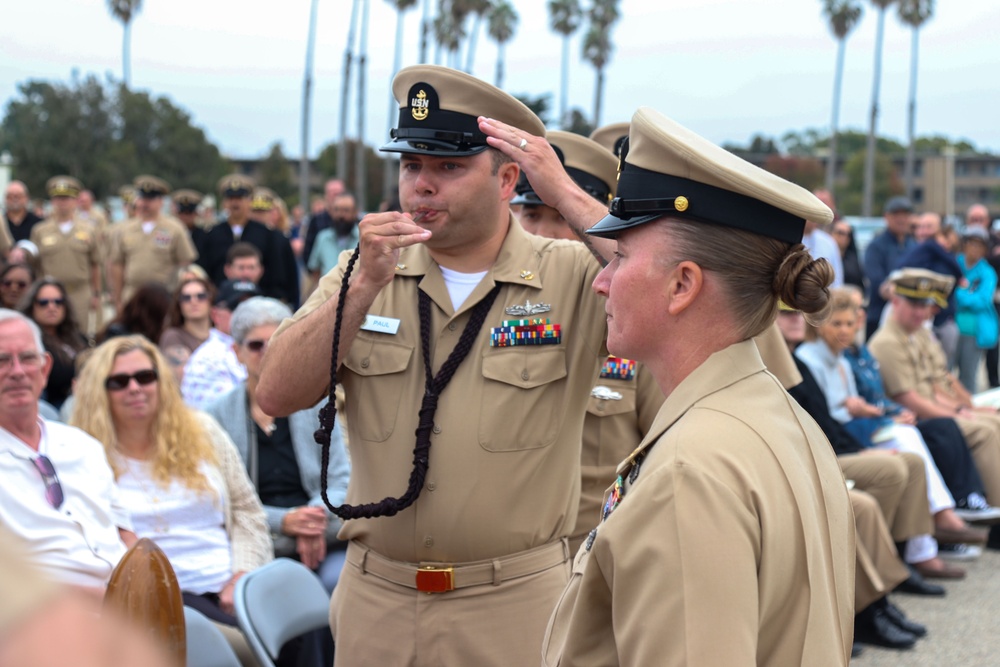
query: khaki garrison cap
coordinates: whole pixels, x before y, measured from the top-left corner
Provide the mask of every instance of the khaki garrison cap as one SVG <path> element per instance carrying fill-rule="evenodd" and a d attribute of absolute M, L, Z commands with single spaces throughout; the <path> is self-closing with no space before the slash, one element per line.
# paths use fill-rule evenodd
<path fill-rule="evenodd" d="M 804 189 L 753 165 L 710 142 L 651 108 L 643 107 L 634 114 L 620 158 L 617 195 L 611 203 L 609 214 L 587 232 L 597 236 L 615 238 L 620 231 L 667 216 L 721 225 L 758 234 L 792 244 L 801 242 L 806 218 L 824 225 L 832 221 L 832 212 L 816 197 Z"/>
<path fill-rule="evenodd" d="M 614 195 L 617 179 L 617 160 L 614 155 L 596 142 L 574 133 L 559 131 L 551 131 L 546 134 L 546 139 L 551 144 L 567 172 L 578 186 L 603 204 L 609 204 Z M 517 195 L 510 203 L 514 205 L 537 205 L 544 204 L 522 172 L 516 188 Z"/>
<path fill-rule="evenodd" d="M 49 197 L 77 197 L 83 189 L 82 184 L 76 179 L 70 176 L 61 175 L 50 178 L 46 184 L 47 193 Z"/>
<path fill-rule="evenodd" d="M 158 177 L 147 175 L 142 175 L 135 178 L 133 184 L 137 196 L 141 198 L 152 198 L 165 196 L 170 193 L 170 187 L 168 183 Z"/>
<path fill-rule="evenodd" d="M 179 212 L 184 213 L 192 213 L 196 211 L 197 207 L 201 202 L 203 198 L 202 194 L 194 190 L 188 189 L 182 189 L 175 191 L 172 195 L 172 201 L 177 207 Z"/>
<path fill-rule="evenodd" d="M 613 153 L 616 157 L 620 157 L 621 148 L 629 132 L 629 123 L 625 122 L 620 122 L 603 126 L 594 130 L 590 135 L 590 139 L 601 145 Z"/>
<path fill-rule="evenodd" d="M 955 280 L 952 276 L 941 274 L 925 269 L 911 267 L 895 270 L 888 277 L 889 282 L 893 285 L 895 294 L 915 302 L 927 305 L 935 304 L 943 308 L 948 305 L 948 298 L 955 284 Z"/>
<path fill-rule="evenodd" d="M 545 134 L 544 124 L 528 107 L 512 96 L 485 82 L 465 73 L 445 67 L 429 65 L 420 65 L 401 69 L 393 81 L 392 92 L 400 106 L 398 124 L 391 132 L 392 141 L 381 147 L 381 151 L 390 152 L 424 154 L 436 156 L 468 156 L 484 151 L 488 146 L 486 136 L 479 130 L 477 116 L 487 116 L 541 137 Z"/>
<path fill-rule="evenodd" d="M 248 176 L 241 174 L 232 174 L 223 177 L 218 183 L 218 188 L 221 195 L 225 198 L 235 198 L 250 197 L 255 187 L 255 183 L 253 179 Z"/>
<path fill-rule="evenodd" d="M 265 187 L 259 187 L 254 190 L 251 205 L 251 210 L 256 211 L 268 211 L 273 210 L 277 196 L 273 191 Z"/>

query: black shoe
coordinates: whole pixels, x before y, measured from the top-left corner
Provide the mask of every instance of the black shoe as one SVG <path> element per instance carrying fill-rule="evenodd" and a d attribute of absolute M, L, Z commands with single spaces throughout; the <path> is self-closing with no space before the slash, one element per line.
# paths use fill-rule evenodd
<path fill-rule="evenodd" d="M 854 639 L 859 642 L 894 649 L 908 649 L 913 647 L 917 640 L 916 636 L 897 627 L 889 618 L 883 610 L 871 605 L 855 617 L 855 630 Z"/>
<path fill-rule="evenodd" d="M 990 528 L 988 540 L 986 545 L 988 549 L 996 550 L 1000 550 L 1000 525 L 995 525 Z"/>
<path fill-rule="evenodd" d="M 917 572 L 909 565 L 910 577 L 896 587 L 895 591 L 897 592 L 915 595 L 932 596 L 944 596 L 946 592 L 942 586 L 928 582 Z"/>
<path fill-rule="evenodd" d="M 883 598 L 881 608 L 890 621 L 899 628 L 914 635 L 919 638 L 926 636 L 927 632 L 927 628 L 923 625 L 907 618 L 903 612 L 886 598 Z"/>
<path fill-rule="evenodd" d="M 855 640 L 852 645 L 851 658 L 855 658 L 861 655 L 863 651 L 863 645 Z"/>

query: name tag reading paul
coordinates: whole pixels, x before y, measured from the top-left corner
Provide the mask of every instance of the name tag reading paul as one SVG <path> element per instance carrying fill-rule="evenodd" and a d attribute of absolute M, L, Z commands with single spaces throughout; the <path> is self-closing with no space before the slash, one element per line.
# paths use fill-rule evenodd
<path fill-rule="evenodd" d="M 396 318 L 374 316 L 370 314 L 368 314 L 360 328 L 363 330 L 388 334 L 395 335 L 398 331 L 400 320 Z"/>

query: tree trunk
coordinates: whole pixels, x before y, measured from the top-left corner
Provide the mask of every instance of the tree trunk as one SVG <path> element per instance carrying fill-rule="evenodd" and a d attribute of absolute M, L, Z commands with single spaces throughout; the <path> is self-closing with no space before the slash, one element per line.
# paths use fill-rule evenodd
<path fill-rule="evenodd" d="M 602 126 L 600 120 L 603 95 L 604 79 L 603 67 L 601 67 L 596 69 L 596 83 L 595 88 L 594 111 L 593 124 L 595 128 Z"/>
<path fill-rule="evenodd" d="M 431 29 L 430 10 L 430 0 L 423 0 L 423 12 L 418 63 L 427 63 L 428 43 L 429 34 Z"/>
<path fill-rule="evenodd" d="M 918 65 L 919 29 L 914 27 L 912 33 L 910 87 L 908 109 L 907 138 L 907 149 L 904 170 L 907 196 L 912 200 L 914 199 L 914 184 L 915 176 L 914 172 L 915 160 L 915 125 Z"/>
<path fill-rule="evenodd" d="M 502 43 L 498 43 L 498 53 L 496 65 L 495 80 L 495 86 L 502 90 L 503 88 L 504 69 L 505 51 L 505 44 L 501 42 Z"/>
<path fill-rule="evenodd" d="M 339 126 L 339 142 L 337 158 L 337 178 L 346 184 L 348 166 L 347 143 L 347 129 L 350 93 L 350 83 L 355 35 L 355 29 L 358 6 L 360 0 L 353 0 L 347 44 L 345 49 L 341 99 L 341 110 Z"/>
<path fill-rule="evenodd" d="M 362 213 L 371 209 L 368 201 L 365 141 L 366 93 L 366 78 L 369 8 L 369 0 L 361 0 L 363 4 L 363 11 L 361 23 L 360 36 L 358 83 L 358 107 L 357 130 L 358 141 L 356 146 L 355 163 L 356 200 Z"/>
<path fill-rule="evenodd" d="M 299 202 L 306 215 L 309 211 L 309 184 L 310 177 L 309 144 L 312 91 L 312 84 L 316 23 L 318 0 L 312 0 L 311 4 L 307 43 L 305 74 L 304 78 L 301 137 L 301 150 L 299 170 Z"/>
<path fill-rule="evenodd" d="M 876 139 L 881 70 L 881 61 L 884 31 L 885 7 L 879 11 L 877 27 L 873 81 L 873 87 L 864 170 L 862 215 L 868 217 L 872 216 L 874 188 L 874 169 L 876 146 Z"/>
<path fill-rule="evenodd" d="M 846 42 L 846 37 L 839 40 L 837 60 L 835 72 L 831 119 L 831 134 L 826 175 L 826 189 L 832 193 L 834 189 L 837 161 L 837 148 L 839 121 L 839 115 Z"/>
<path fill-rule="evenodd" d="M 130 32 L 131 22 L 123 22 L 123 37 L 122 56 L 123 78 L 123 82 L 126 89 L 130 89 L 131 81 L 130 52 Z"/>
<path fill-rule="evenodd" d="M 382 198 L 386 202 L 391 198 L 395 184 L 393 164 L 394 160 L 391 153 L 386 153 L 383 157 L 384 164 L 383 173 Z M 403 24 L 404 16 L 402 11 L 397 10 L 397 19 L 395 49 L 393 65 L 393 79 L 401 67 L 403 35 Z M 392 129 L 398 120 L 399 107 L 390 87 L 389 96 L 389 103 L 387 117 L 387 123 L 386 140 L 388 140 Z"/>
<path fill-rule="evenodd" d="M 481 26 L 482 15 L 477 14 L 473 22 L 472 30 L 468 41 L 466 65 L 465 71 L 470 74 L 472 73 L 473 69 L 478 33 L 480 32 Z"/>
<path fill-rule="evenodd" d="M 569 125 L 568 116 L 568 86 L 569 70 L 570 48 L 570 34 L 563 35 L 563 47 L 561 68 L 560 91 L 559 127 L 565 131 Z"/>

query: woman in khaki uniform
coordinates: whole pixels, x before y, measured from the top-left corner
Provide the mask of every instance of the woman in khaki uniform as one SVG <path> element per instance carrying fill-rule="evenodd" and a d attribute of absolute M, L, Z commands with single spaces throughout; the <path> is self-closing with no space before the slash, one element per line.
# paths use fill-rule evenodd
<path fill-rule="evenodd" d="M 570 582 L 551 619 L 543 650 L 543 665 L 847 665 L 850 655 L 853 623 L 855 530 L 844 479 L 820 429 L 766 370 L 752 339 L 774 321 L 778 298 L 811 314 L 825 308 L 833 269 L 823 260 L 813 261 L 800 242 L 805 220 L 830 220 L 831 212 L 808 192 L 748 164 L 652 110 L 643 108 L 634 115 L 611 214 L 589 230 L 591 234 L 618 239 L 617 256 L 594 282 L 595 291 L 608 297 L 608 351 L 644 362 L 667 397 L 642 445 L 618 467 L 618 478 L 608 494 L 602 521 L 577 554 Z"/>

